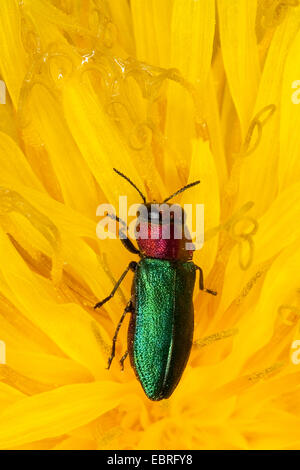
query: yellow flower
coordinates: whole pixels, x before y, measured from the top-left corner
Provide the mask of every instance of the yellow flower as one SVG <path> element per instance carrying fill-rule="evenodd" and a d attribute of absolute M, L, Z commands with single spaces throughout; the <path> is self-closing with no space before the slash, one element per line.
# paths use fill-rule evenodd
<path fill-rule="evenodd" d="M 11 449 L 300 449 L 300 365 L 291 360 L 293 341 L 299 339 L 300 190 L 299 137 L 300 108 L 292 98 L 300 78 L 300 7 L 297 0 L 205 0 L 1 0 L 0 5 L 0 72 L 7 89 L 6 104 L 0 104 L 0 344 L 6 355 L 6 363 L 0 366 L 0 448 Z M 96 236 L 96 207 L 105 202 L 118 206 L 118 195 L 127 194 L 129 204 L 137 202 L 135 191 L 111 171 L 113 166 L 126 174 L 151 198 L 161 199 L 188 182 L 201 178 L 201 184 L 178 198 L 181 203 L 205 203 L 205 245 L 195 253 L 195 262 L 203 267 L 206 286 L 218 291 L 216 299 L 196 290 L 194 347 L 186 370 L 176 391 L 168 401 L 152 402 L 146 398 L 128 363 L 121 374 L 116 359 L 108 372 L 105 368 L 115 327 L 130 296 L 129 275 L 114 298 L 96 313 L 92 304 L 107 296 L 131 257 L 117 240 L 100 241 Z M 117 357 L 126 351 L 126 324 L 118 338 Z"/>

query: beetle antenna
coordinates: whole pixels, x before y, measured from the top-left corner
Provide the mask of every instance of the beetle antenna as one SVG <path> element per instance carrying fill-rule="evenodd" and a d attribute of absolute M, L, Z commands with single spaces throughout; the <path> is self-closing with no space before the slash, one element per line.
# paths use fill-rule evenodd
<path fill-rule="evenodd" d="M 200 183 L 200 180 L 198 180 L 183 187 L 179 190 L 164 200 L 163 203 L 167 202 L 168 201 L 172 198 L 181 193 L 187 189 L 188 189 Z"/>
<path fill-rule="evenodd" d="M 138 189 L 138 188 L 129 178 L 119 171 L 117 169 L 113 168 L 114 171 L 119 175 L 129 182 L 138 192 L 142 198 L 145 204 L 146 204 L 146 199 L 142 192 Z"/>

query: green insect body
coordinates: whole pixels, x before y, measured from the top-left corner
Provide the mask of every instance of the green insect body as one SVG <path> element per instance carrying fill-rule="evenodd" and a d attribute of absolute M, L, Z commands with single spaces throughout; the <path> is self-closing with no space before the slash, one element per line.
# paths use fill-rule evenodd
<path fill-rule="evenodd" d="M 137 266 L 133 286 L 133 303 L 135 311 L 132 315 L 129 328 L 128 341 L 130 360 L 138 378 L 148 398 L 152 400 L 158 400 L 169 397 L 177 385 L 187 362 L 191 350 L 193 333 L 193 304 L 192 299 L 195 281 L 196 267 L 193 263 L 146 258 L 140 261 Z"/>

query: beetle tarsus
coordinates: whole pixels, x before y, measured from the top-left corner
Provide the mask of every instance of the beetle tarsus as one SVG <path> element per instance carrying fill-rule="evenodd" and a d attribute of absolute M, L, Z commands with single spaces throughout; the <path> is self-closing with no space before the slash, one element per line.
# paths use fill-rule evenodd
<path fill-rule="evenodd" d="M 108 360 L 108 364 L 106 368 L 108 370 L 109 370 L 113 359 L 113 357 L 110 357 Z"/>
<path fill-rule="evenodd" d="M 129 301 L 129 302 L 125 308 L 123 313 L 118 324 L 112 341 L 112 345 L 111 354 L 108 360 L 108 364 L 107 369 L 109 369 L 114 357 L 115 357 L 115 350 L 117 338 L 120 328 L 125 317 L 128 312 L 132 312 L 133 310 L 133 306 L 132 301 Z M 123 359 L 122 357 L 121 361 Z M 125 360 L 126 356 L 124 359 Z"/>
<path fill-rule="evenodd" d="M 103 300 L 99 302 L 94 305 L 94 309 L 95 309 L 99 308 L 109 300 L 112 298 L 112 295 L 110 295 L 104 299 Z"/>
<path fill-rule="evenodd" d="M 120 360 L 121 371 L 124 371 L 124 362 L 126 359 L 128 355 L 128 350 L 127 350 Z"/>
<path fill-rule="evenodd" d="M 206 292 L 215 296 L 217 295 L 217 292 L 215 291 L 213 291 L 209 289 L 204 289 Z"/>
<path fill-rule="evenodd" d="M 200 290 L 204 291 L 212 295 L 216 296 L 217 294 L 217 292 L 209 289 L 204 288 L 204 285 L 203 272 L 202 268 L 196 265 L 195 265 L 197 270 L 199 270 L 199 286 Z"/>

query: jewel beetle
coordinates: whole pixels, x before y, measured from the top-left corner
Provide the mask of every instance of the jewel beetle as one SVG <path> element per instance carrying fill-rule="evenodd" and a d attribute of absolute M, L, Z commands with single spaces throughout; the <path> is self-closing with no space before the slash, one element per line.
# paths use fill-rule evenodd
<path fill-rule="evenodd" d="M 186 250 L 186 237 L 175 238 L 176 223 L 185 224 L 184 210 L 178 205 L 182 213 L 180 218 L 169 217 L 167 227 L 162 207 L 169 208 L 168 200 L 201 182 L 199 181 L 188 184 L 164 200 L 162 204 L 147 203 L 144 195 L 130 179 L 118 170 L 114 169 L 117 174 L 129 182 L 139 193 L 147 210 L 138 220 L 139 236 L 137 240 L 138 249 L 127 236 L 120 239 L 124 246 L 132 253 L 140 256 L 139 262 L 132 261 L 118 280 L 109 296 L 96 304 L 94 308 L 99 308 L 112 298 L 129 270 L 134 272 L 131 294 L 131 298 L 126 306 L 118 324 L 113 338 L 111 354 L 108 361 L 108 370 L 114 357 L 117 338 L 121 325 L 127 313 L 131 314 L 128 331 L 128 349 L 119 362 L 123 370 L 125 358 L 129 355 L 131 364 L 140 383 L 147 397 L 153 401 L 169 398 L 178 384 L 184 370 L 189 357 L 192 345 L 194 324 L 193 294 L 197 270 L 199 273 L 199 286 L 201 290 L 213 295 L 218 293 L 209 289 L 204 289 L 203 270 L 192 262 L 193 250 Z M 116 216 L 108 215 L 120 223 L 126 226 L 125 222 Z M 166 228 L 169 230 L 169 239 L 163 236 Z"/>

